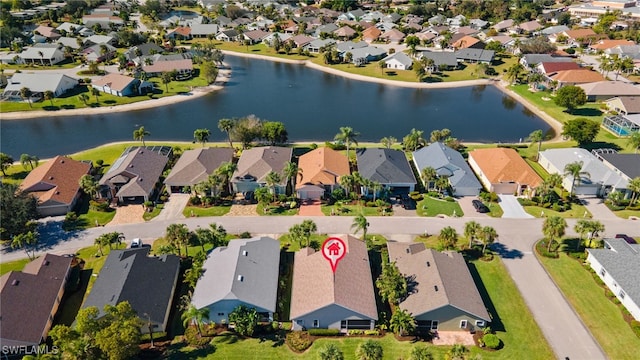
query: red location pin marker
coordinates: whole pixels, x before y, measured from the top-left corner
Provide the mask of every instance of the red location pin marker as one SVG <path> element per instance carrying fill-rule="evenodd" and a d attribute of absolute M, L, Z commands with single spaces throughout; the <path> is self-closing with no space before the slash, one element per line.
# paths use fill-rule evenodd
<path fill-rule="evenodd" d="M 322 249 L 322 253 L 325 258 L 330 262 L 334 275 L 339 261 L 345 256 L 346 252 L 346 246 L 345 242 L 341 239 L 336 237 L 330 237 L 323 242 Z"/>

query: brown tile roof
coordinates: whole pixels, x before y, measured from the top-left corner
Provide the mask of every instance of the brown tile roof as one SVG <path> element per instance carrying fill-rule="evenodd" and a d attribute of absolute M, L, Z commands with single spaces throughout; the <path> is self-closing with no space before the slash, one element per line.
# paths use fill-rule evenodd
<path fill-rule="evenodd" d="M 557 81 L 560 83 L 573 83 L 571 84 L 586 83 L 597 82 L 606 80 L 603 75 L 595 71 L 587 69 L 577 69 L 573 70 L 565 70 L 557 72 L 556 74 L 552 76 L 552 79 Z"/>
<path fill-rule="evenodd" d="M 476 38 L 469 36 L 466 35 L 454 42 L 451 46 L 458 49 L 463 48 L 467 48 L 471 47 L 479 42 L 480 42 L 480 40 Z"/>
<path fill-rule="evenodd" d="M 118 91 L 123 91 L 131 82 L 136 80 L 135 78 L 116 73 L 111 73 L 107 75 L 92 81 L 92 85 L 98 86 L 100 87 L 107 86 L 111 89 Z"/>
<path fill-rule="evenodd" d="M 143 71 L 150 73 L 154 73 L 169 72 L 175 70 L 181 71 L 182 70 L 193 70 L 193 63 L 192 59 L 183 59 L 179 60 L 158 61 L 151 65 L 143 66 Z"/>
<path fill-rule="evenodd" d="M 61 37 L 61 34 L 58 33 L 56 29 L 51 27 L 40 25 L 34 31 L 38 32 L 41 35 L 47 38 L 49 38 L 56 39 Z"/>
<path fill-rule="evenodd" d="M 637 44 L 633 41 L 629 40 L 612 40 L 604 39 L 606 40 L 601 40 L 594 44 L 590 44 L 590 48 L 597 50 L 604 50 L 618 46 L 626 46 L 635 45 Z"/>
<path fill-rule="evenodd" d="M 330 305 L 334 304 L 359 313 L 377 321 L 377 310 L 367 248 L 364 242 L 350 235 L 337 236 L 344 240 L 347 246 L 347 253 L 339 263 L 334 276 L 329 263 L 321 252 L 317 252 L 307 247 L 295 253 L 290 313 L 290 318 L 294 319 Z"/>
<path fill-rule="evenodd" d="M 366 29 L 362 32 L 362 38 L 365 40 L 375 40 L 379 38 L 381 36 L 382 32 L 374 26 L 373 26 Z"/>
<path fill-rule="evenodd" d="M 203 181 L 207 180 L 209 175 L 213 173 L 223 162 L 228 162 L 233 161 L 234 149 L 228 148 L 200 148 L 198 149 L 185 151 L 179 159 L 165 180 L 165 184 L 172 186 L 185 186 L 194 185 Z"/>
<path fill-rule="evenodd" d="M 333 32 L 336 36 L 345 37 L 351 37 L 355 35 L 356 33 L 357 32 L 350 27 L 348 26 L 344 26 L 338 29 Z"/>
<path fill-rule="evenodd" d="M 244 150 L 237 164 L 237 170 L 233 175 L 233 179 L 238 179 L 248 175 L 252 176 L 259 183 L 264 183 L 267 175 L 271 171 L 282 174 L 286 162 L 291 161 L 292 152 L 291 148 L 271 146 L 265 147 L 257 147 L 250 149 Z M 282 176 L 281 186 L 286 182 L 286 178 Z"/>
<path fill-rule="evenodd" d="M 380 38 L 386 39 L 392 41 L 400 41 L 405 38 L 405 34 L 403 33 L 399 30 L 394 28 L 387 31 L 380 35 Z"/>
<path fill-rule="evenodd" d="M 389 241 L 387 245 L 391 262 L 395 262 L 400 272 L 405 276 L 415 276 L 416 289 L 398 306 L 414 315 L 418 316 L 445 306 L 449 305 L 487 321 L 491 320 L 466 263 L 461 254 L 456 252 L 439 252 L 432 249 L 427 249 L 423 243 L 406 243 Z"/>
<path fill-rule="evenodd" d="M 569 30 L 564 32 L 569 39 L 574 39 L 576 40 L 591 37 L 597 36 L 597 35 L 593 30 L 589 28 L 584 28 L 586 29 L 581 29 Z"/>
<path fill-rule="evenodd" d="M 533 188 L 538 186 L 542 183 L 542 179 L 537 174 L 514 149 L 504 148 L 488 148 L 486 149 L 478 149 L 474 150 L 469 153 L 469 158 L 474 160 L 488 180 L 492 183 L 506 182 L 513 181 Z"/>
<path fill-rule="evenodd" d="M 180 26 L 182 27 L 178 27 L 172 30 L 171 33 L 175 33 L 186 37 L 190 36 L 191 32 L 191 28 L 189 27 L 184 27 Z"/>
<path fill-rule="evenodd" d="M 543 62 L 538 65 L 542 68 L 544 73 L 548 75 L 549 74 L 555 73 L 560 71 L 580 69 L 579 63 L 571 62 Z"/>
<path fill-rule="evenodd" d="M 62 156 L 56 156 L 55 158 L 35 168 L 29 174 L 20 185 L 20 189 L 33 195 L 38 199 L 39 205 L 45 205 L 46 203 L 71 204 L 79 191 L 79 181 L 82 176 L 88 174 L 91 168 L 90 164 L 78 161 Z"/>
<path fill-rule="evenodd" d="M 341 176 L 350 174 L 349 162 L 346 155 L 327 147 L 322 147 L 309 152 L 299 157 L 299 167 L 303 172 L 298 179 L 296 189 L 306 184 L 327 185 L 333 185 L 338 183 L 340 175 Z"/>
<path fill-rule="evenodd" d="M 2 303 L 0 310 L 0 338 L 3 345 L 38 344 L 46 335 L 48 322 L 56 305 L 56 300 L 60 291 L 63 286 L 73 258 L 47 254 L 26 265 L 22 272 L 12 271 L 0 277 L 0 296 Z"/>

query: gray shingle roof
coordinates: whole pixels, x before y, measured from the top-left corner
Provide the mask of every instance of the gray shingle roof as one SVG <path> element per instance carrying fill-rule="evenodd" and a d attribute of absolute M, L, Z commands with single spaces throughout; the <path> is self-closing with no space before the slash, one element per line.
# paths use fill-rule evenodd
<path fill-rule="evenodd" d="M 219 301 L 236 299 L 245 303 L 251 305 L 274 312 L 276 305 L 276 297 L 278 282 L 280 251 L 280 242 L 270 237 L 256 237 L 249 239 L 236 239 L 229 242 L 228 246 L 215 248 L 209 255 L 203 266 L 205 272 L 196 285 L 193 293 L 192 302 L 194 306 L 200 309 L 211 305 Z"/>
<path fill-rule="evenodd" d="M 624 239 L 604 239 L 605 242 L 611 249 L 587 249 L 588 253 L 597 260 L 617 283 L 636 303 L 640 302 L 640 244 L 629 245 Z"/>
<path fill-rule="evenodd" d="M 150 247 L 142 247 L 142 248 L 111 251 L 98 275 L 98 277 L 84 303 L 83 308 L 95 306 L 100 310 L 100 314 L 104 315 L 104 305 L 114 305 L 127 300 L 142 320 L 148 318 L 143 314 L 148 314 L 153 323 L 161 326 L 167 323 L 168 310 L 171 306 L 180 266 L 180 259 L 174 255 L 163 255 L 159 257 L 147 257 Z"/>
<path fill-rule="evenodd" d="M 540 152 L 540 157 L 546 159 L 557 169 L 562 172 L 567 164 L 575 162 L 583 162 L 582 171 L 587 172 L 589 176 L 584 175 L 581 179 L 581 184 L 596 184 L 609 185 L 619 189 L 625 189 L 628 183 L 626 180 L 605 165 L 586 149 L 578 148 L 568 148 L 564 149 L 548 149 Z"/>
<path fill-rule="evenodd" d="M 100 185 L 115 186 L 114 183 L 127 179 L 126 184 L 121 187 L 115 196 L 122 197 L 145 196 L 150 195 L 163 171 L 168 161 L 168 157 L 143 147 L 139 147 L 131 150 L 129 152 L 125 151 L 112 167 L 100 180 Z"/>
<path fill-rule="evenodd" d="M 250 149 L 244 150 L 237 164 L 237 170 L 233 175 L 233 179 L 239 179 L 248 175 L 254 177 L 258 183 L 264 183 L 267 175 L 271 171 L 282 174 L 286 162 L 291 161 L 292 152 L 292 148 L 268 146 L 266 147 L 257 147 Z M 283 177 L 281 184 L 285 183 L 287 180 Z"/>
<path fill-rule="evenodd" d="M 632 154 L 606 153 L 602 153 L 598 155 L 600 156 L 628 177 L 632 179 L 640 176 L 640 154 Z"/>
<path fill-rule="evenodd" d="M 404 309 L 416 316 L 432 311 L 447 305 L 451 305 L 486 321 L 492 321 L 479 293 L 465 261 L 461 254 L 454 252 L 439 252 L 432 249 L 427 249 L 423 243 L 404 243 L 391 241 L 387 243 L 390 261 L 395 261 L 401 273 L 407 276 L 415 276 L 416 290 L 400 303 L 400 308 Z"/>
<path fill-rule="evenodd" d="M 445 65 L 446 66 L 450 66 L 454 67 L 458 65 L 456 58 L 455 53 L 451 52 L 439 52 L 423 51 L 422 56 L 426 58 L 434 60 L 434 65 L 439 66 Z"/>
<path fill-rule="evenodd" d="M 208 176 L 214 172 L 223 162 L 229 162 L 233 160 L 234 150 L 230 148 L 200 148 L 197 149 L 185 151 L 175 165 L 165 180 L 165 184 L 171 186 L 187 186 L 194 185 L 203 181 L 207 180 Z"/>
<path fill-rule="evenodd" d="M 419 173 L 425 168 L 430 166 L 435 169 L 440 176 L 447 176 L 452 187 L 472 187 L 480 189 L 483 187 L 475 176 L 473 172 L 460 153 L 448 147 L 442 143 L 437 142 L 418 150 L 413 153 L 414 162 Z"/>
<path fill-rule="evenodd" d="M 464 48 L 466 49 L 461 49 L 455 52 L 456 59 L 461 60 L 477 61 L 490 62 L 492 61 L 495 53 L 493 50 L 488 50 L 472 48 Z"/>
<path fill-rule="evenodd" d="M 390 149 L 365 148 L 357 150 L 356 154 L 357 156 L 358 171 L 364 178 L 384 184 L 409 183 L 416 184 L 416 180 L 410 165 L 402 151 Z"/>

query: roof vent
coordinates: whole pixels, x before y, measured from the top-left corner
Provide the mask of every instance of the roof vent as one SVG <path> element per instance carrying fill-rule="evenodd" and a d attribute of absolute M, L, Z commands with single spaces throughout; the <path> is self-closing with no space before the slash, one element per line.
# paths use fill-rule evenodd
<path fill-rule="evenodd" d="M 20 282 L 19 280 L 15 279 L 12 281 L 12 286 L 17 286 Z"/>
<path fill-rule="evenodd" d="M 63 164 L 63 163 L 66 161 L 62 160 L 59 162 Z"/>
<path fill-rule="evenodd" d="M 51 263 L 47 260 L 45 260 L 43 263 L 44 266 L 47 266 Z"/>
<path fill-rule="evenodd" d="M 244 276 L 242 275 L 238 275 L 237 280 L 241 282 L 243 282 Z"/>
<path fill-rule="evenodd" d="M 430 263 L 428 260 L 426 263 L 427 268 L 428 267 L 430 267 Z"/>
<path fill-rule="evenodd" d="M 438 286 L 436 285 L 434 285 L 434 289 L 437 293 L 438 291 Z"/>
<path fill-rule="evenodd" d="M 51 176 L 50 175 L 49 180 L 53 180 L 54 178 L 55 177 Z"/>
<path fill-rule="evenodd" d="M 134 166 L 132 163 L 129 167 L 129 168 L 133 168 Z"/>
<path fill-rule="evenodd" d="M 410 248 L 406 248 L 406 253 L 411 253 L 411 252 Z"/>
<path fill-rule="evenodd" d="M 243 256 L 247 256 L 248 255 L 248 251 L 244 250 L 243 250 L 242 254 Z"/>
<path fill-rule="evenodd" d="M 140 178 L 139 181 L 142 182 L 143 180 L 144 179 Z"/>

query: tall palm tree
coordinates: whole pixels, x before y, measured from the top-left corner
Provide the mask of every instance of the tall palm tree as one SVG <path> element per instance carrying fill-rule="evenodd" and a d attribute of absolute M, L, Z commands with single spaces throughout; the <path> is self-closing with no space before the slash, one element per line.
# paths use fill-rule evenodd
<path fill-rule="evenodd" d="M 493 227 L 488 226 L 484 226 L 480 231 L 480 238 L 483 244 L 482 254 L 483 253 L 484 254 L 486 250 L 486 247 L 494 242 L 498 237 L 498 235 L 496 231 Z"/>
<path fill-rule="evenodd" d="M 445 249 L 455 248 L 458 239 L 458 235 L 456 231 L 453 227 L 447 226 L 440 231 L 438 238 L 441 243 L 442 247 Z"/>
<path fill-rule="evenodd" d="M 427 190 L 428 192 L 431 188 L 431 184 L 438 178 L 438 175 L 436 169 L 430 166 L 426 166 L 428 167 L 423 168 L 421 172 L 421 177 L 424 183 Z"/>
<path fill-rule="evenodd" d="M 29 231 L 29 232 L 18 234 L 14 236 L 11 240 L 10 245 L 12 249 L 22 248 L 25 252 L 30 260 L 35 260 L 35 255 L 36 247 L 38 240 L 38 231 Z M 32 249 L 32 254 L 29 253 L 29 247 L 33 248 Z"/>
<path fill-rule="evenodd" d="M 640 132 L 636 131 L 631 133 L 627 140 L 627 144 L 634 149 L 634 151 L 637 155 L 639 148 L 640 150 Z"/>
<path fill-rule="evenodd" d="M 589 173 L 585 171 L 582 171 L 583 163 L 582 161 L 576 161 L 578 162 L 568 163 L 564 168 L 564 176 L 571 176 L 572 182 L 570 192 L 570 196 L 573 197 L 574 187 L 580 184 L 583 176 L 590 177 Z"/>
<path fill-rule="evenodd" d="M 340 127 L 340 132 L 335 135 L 334 139 L 341 142 L 345 143 L 347 152 L 347 157 L 349 157 L 350 144 L 353 143 L 357 145 L 358 143 L 356 138 L 361 134 L 355 131 L 350 127 Z"/>
<path fill-rule="evenodd" d="M 397 141 L 398 140 L 394 137 L 390 136 L 391 137 L 383 137 L 380 141 L 383 146 L 388 149 L 390 149 Z"/>
<path fill-rule="evenodd" d="M 355 229 L 355 232 L 362 231 L 363 233 L 363 240 L 366 240 L 366 237 L 368 229 L 370 225 L 370 224 L 364 215 L 365 214 L 360 214 L 355 217 L 351 226 L 351 229 Z"/>
<path fill-rule="evenodd" d="M 237 169 L 237 164 L 236 164 L 232 162 L 223 162 L 218 168 L 215 172 L 223 176 L 225 181 L 228 185 L 228 190 L 229 194 L 233 194 L 232 185 L 232 179 L 233 175 Z"/>
<path fill-rule="evenodd" d="M 230 133 L 233 129 L 236 123 L 237 122 L 233 119 L 223 118 L 218 121 L 218 126 L 219 130 L 227 133 L 228 140 L 231 148 L 233 148 L 233 145 Z"/>
<path fill-rule="evenodd" d="M 181 246 L 184 245 L 186 250 L 186 254 L 188 257 L 188 242 L 190 235 L 188 228 L 185 224 L 179 224 L 175 223 L 169 225 L 166 229 L 166 233 L 165 237 L 170 244 L 175 247 L 178 251 L 178 256 L 181 256 Z"/>
<path fill-rule="evenodd" d="M 403 143 L 407 151 L 415 151 L 420 147 L 425 145 L 426 141 L 423 136 L 425 131 L 419 130 L 414 129 L 416 128 L 412 128 L 409 134 L 403 138 Z"/>
<path fill-rule="evenodd" d="M 267 186 L 271 189 L 273 197 L 273 201 L 276 201 L 276 186 L 282 181 L 282 177 L 279 173 L 272 171 L 267 174 L 267 175 L 265 179 Z"/>
<path fill-rule="evenodd" d="M 100 95 L 100 91 L 96 88 L 91 88 L 91 92 L 93 96 L 94 95 L 96 99 L 96 103 L 99 103 L 99 98 L 98 98 Z"/>
<path fill-rule="evenodd" d="M 629 180 L 627 188 L 632 192 L 632 195 L 630 201 L 629 206 L 632 207 L 637 199 L 639 194 L 640 194 L 640 177 L 635 177 L 630 182 Z"/>
<path fill-rule="evenodd" d="M 506 77 L 510 82 L 512 84 L 517 81 L 523 69 L 523 67 L 520 63 L 516 63 L 507 69 Z"/>
<path fill-rule="evenodd" d="M 219 194 L 221 189 L 224 185 L 224 181 L 225 181 L 224 177 L 220 174 L 216 172 L 215 172 L 209 176 L 207 180 L 209 184 L 211 190 L 211 194 L 214 198 L 218 197 Z"/>
<path fill-rule="evenodd" d="M 383 356 L 383 348 L 381 344 L 377 341 L 371 340 L 367 340 L 360 344 L 355 351 L 356 359 L 361 360 L 382 360 Z"/>
<path fill-rule="evenodd" d="M 33 155 L 26 154 L 22 154 L 20 158 L 21 166 L 22 164 L 23 168 L 27 169 L 27 165 L 33 170 L 38 164 L 39 163 L 39 159 L 37 156 Z"/>
<path fill-rule="evenodd" d="M 287 194 L 292 194 L 295 189 L 295 185 L 298 175 L 302 175 L 302 169 L 298 167 L 298 165 L 294 162 L 289 161 L 284 165 L 283 173 L 286 179 L 287 183 L 287 188 L 291 191 L 287 190 Z"/>
<path fill-rule="evenodd" d="M 54 93 L 50 90 L 46 90 L 44 93 L 44 99 L 50 101 L 51 106 L 53 106 Z"/>
<path fill-rule="evenodd" d="M 390 320 L 389 325 L 390 329 L 395 333 L 401 336 L 405 334 L 410 334 L 415 330 L 416 326 L 416 322 L 411 313 L 404 309 L 396 308 Z"/>
<path fill-rule="evenodd" d="M 28 87 L 22 87 L 20 90 L 20 95 L 23 100 L 26 99 L 28 100 L 28 105 L 29 103 L 30 108 L 32 108 L 31 98 L 32 92 Z"/>
<path fill-rule="evenodd" d="M 87 104 L 88 99 L 89 101 L 89 97 L 85 94 L 84 93 L 79 95 L 79 99 L 83 102 L 86 107 Z"/>
<path fill-rule="evenodd" d="M 464 236 L 468 238 L 469 240 L 469 248 L 471 249 L 473 243 L 478 237 L 482 228 L 480 224 L 475 221 L 470 221 L 466 223 L 465 222 L 464 232 Z"/>
<path fill-rule="evenodd" d="M 447 354 L 446 353 L 445 359 L 450 360 L 464 360 L 466 355 L 465 354 L 469 351 L 464 345 L 460 344 L 454 344 Z"/>
<path fill-rule="evenodd" d="M 38 54 L 41 58 L 41 63 L 43 67 L 44 65 L 44 55 L 42 51 L 38 51 Z"/>
<path fill-rule="evenodd" d="M 367 185 L 367 186 L 373 193 L 373 201 L 375 202 L 378 194 L 383 188 L 382 184 L 380 182 L 376 181 L 369 181 L 369 182 Z"/>
<path fill-rule="evenodd" d="M 194 132 L 194 140 L 200 143 L 201 143 L 202 147 L 204 147 L 205 143 L 208 141 L 211 134 L 210 130 L 205 128 L 206 129 L 196 129 Z"/>
<path fill-rule="evenodd" d="M 353 175 L 349 174 L 340 177 L 339 181 L 340 185 L 344 188 L 346 196 L 347 195 L 348 196 L 354 186 L 355 182 L 355 179 Z"/>
<path fill-rule="evenodd" d="M 544 134 L 542 130 L 538 129 L 530 133 L 528 138 L 532 143 L 536 143 L 537 141 L 538 146 L 536 156 L 536 161 L 538 161 L 541 147 L 542 140 L 544 140 Z"/>
<path fill-rule="evenodd" d="M 567 225 L 566 221 L 564 218 L 557 216 L 551 216 L 544 219 L 543 225 L 543 235 L 547 238 L 548 242 L 548 247 L 547 251 L 551 253 L 551 246 L 554 241 L 558 241 L 565 233 Z"/>
<path fill-rule="evenodd" d="M 79 185 L 83 192 L 88 195 L 92 198 L 94 198 L 98 192 L 99 186 L 98 182 L 94 179 L 94 177 L 88 174 L 86 174 L 81 177 L 79 181 Z"/>
<path fill-rule="evenodd" d="M 202 336 L 201 327 L 204 323 L 205 320 L 209 320 L 210 316 L 210 311 L 208 307 L 205 307 L 201 309 L 196 308 L 192 303 L 183 313 L 181 316 L 185 328 L 192 324 L 196 325 L 199 336 Z"/>
<path fill-rule="evenodd" d="M 138 140 L 142 142 L 144 148 L 145 145 L 146 147 L 144 139 L 145 137 L 150 135 L 150 132 L 146 131 L 143 125 L 141 127 L 135 130 L 134 129 L 133 136 L 134 140 Z"/>

